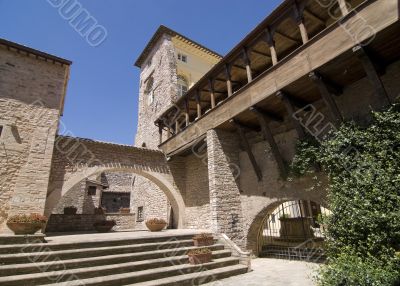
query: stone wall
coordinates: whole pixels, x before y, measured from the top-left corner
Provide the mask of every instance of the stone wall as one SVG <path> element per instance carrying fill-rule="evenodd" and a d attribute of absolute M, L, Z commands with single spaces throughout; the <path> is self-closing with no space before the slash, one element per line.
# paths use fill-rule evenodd
<path fill-rule="evenodd" d="M 55 137 L 58 126 L 69 67 L 60 63 L 46 60 L 24 52 L 18 52 L 14 49 L 8 49 L 5 45 L 0 45 L 0 124 L 3 128 L 0 140 L 0 232 L 8 232 L 5 223 L 8 216 L 19 213 L 30 213 L 34 212 L 43 214 L 46 197 Z"/>
<path fill-rule="evenodd" d="M 243 214 L 240 194 L 236 171 L 239 164 L 239 142 L 238 137 L 231 133 L 213 129 L 207 132 L 208 169 L 211 218 L 211 229 L 217 233 L 224 233 L 238 245 L 245 248 L 245 238 L 243 226 Z"/>

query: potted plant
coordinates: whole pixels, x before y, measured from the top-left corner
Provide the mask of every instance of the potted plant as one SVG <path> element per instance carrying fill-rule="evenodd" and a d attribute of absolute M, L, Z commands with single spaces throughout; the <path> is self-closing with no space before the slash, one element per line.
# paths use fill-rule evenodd
<path fill-rule="evenodd" d="M 202 234 L 198 234 L 193 237 L 194 245 L 195 246 L 209 246 L 214 244 L 214 239 L 212 235 L 213 234 L 205 233 L 200 233 Z"/>
<path fill-rule="evenodd" d="M 68 206 L 64 208 L 64 214 L 67 215 L 75 215 L 77 212 L 77 208 L 74 206 Z"/>
<path fill-rule="evenodd" d="M 119 209 L 120 213 L 127 214 L 131 213 L 130 212 L 130 208 L 121 208 Z"/>
<path fill-rule="evenodd" d="M 105 214 L 106 210 L 105 208 L 101 207 L 96 207 L 94 210 L 94 214 L 102 215 Z"/>
<path fill-rule="evenodd" d="M 116 224 L 115 220 L 99 220 L 101 221 L 96 221 L 93 225 L 94 227 L 97 232 L 109 232 Z"/>
<path fill-rule="evenodd" d="M 145 223 L 147 227 L 151 232 L 155 232 L 163 230 L 167 224 L 165 220 L 156 218 L 154 218 L 146 221 L 146 223 Z"/>
<path fill-rule="evenodd" d="M 188 251 L 187 255 L 189 256 L 189 263 L 194 265 L 197 264 L 201 264 L 210 262 L 212 259 L 212 253 L 210 249 L 208 248 L 199 248 L 201 249 L 196 249 Z"/>
<path fill-rule="evenodd" d="M 22 214 L 24 215 L 19 215 L 11 216 L 7 221 L 7 226 L 13 231 L 15 235 L 26 235 L 30 234 L 30 235 L 34 234 L 39 230 L 45 225 L 47 221 L 47 217 L 46 217 L 42 215 L 33 213 L 33 214 L 28 215 Z"/>

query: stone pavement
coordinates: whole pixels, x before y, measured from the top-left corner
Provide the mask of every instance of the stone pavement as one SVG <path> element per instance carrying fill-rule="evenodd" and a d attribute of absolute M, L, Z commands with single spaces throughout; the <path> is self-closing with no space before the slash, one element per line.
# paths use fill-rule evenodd
<path fill-rule="evenodd" d="M 315 285 L 312 280 L 313 272 L 318 268 L 318 264 L 302 262 L 300 261 L 291 261 L 278 259 L 262 258 L 257 258 L 252 260 L 252 267 L 253 271 L 239 276 L 235 276 L 211 283 L 203 284 L 209 286 L 268 286 L 310 286 Z"/>

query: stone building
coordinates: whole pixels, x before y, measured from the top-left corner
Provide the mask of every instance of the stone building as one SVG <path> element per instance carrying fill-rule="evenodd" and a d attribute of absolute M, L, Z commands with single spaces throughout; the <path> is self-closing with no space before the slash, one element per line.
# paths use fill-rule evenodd
<path fill-rule="evenodd" d="M 324 134 L 344 121 L 368 122 L 370 110 L 378 110 L 396 101 L 400 94 L 400 39 L 399 4 L 397 0 L 376 1 L 340 0 L 323 5 L 313 0 L 286 0 L 223 58 L 198 44 L 164 27 L 159 29 L 135 64 L 141 68 L 138 130 L 134 147 L 56 135 L 57 126 L 50 125 L 61 113 L 69 62 L 2 40 L 0 53 L 0 89 L 3 151 L 2 155 L 1 187 L 5 189 L 1 198 L 3 219 L 15 212 L 40 212 L 55 218 L 58 224 L 63 224 L 60 207 L 70 203 L 69 198 L 82 198 L 75 203 L 83 207 L 81 213 L 102 201 L 100 193 L 107 193 L 111 201 L 106 204 L 115 211 L 117 194 L 126 199 L 127 189 L 132 188 L 130 203 L 132 213 L 139 217 L 164 216 L 177 228 L 209 229 L 216 233 L 224 233 L 239 246 L 259 254 L 277 247 L 293 247 L 293 243 L 300 243 L 317 240 L 318 228 L 314 218 L 328 207 L 326 200 L 326 177 L 321 171 L 309 177 L 287 179 L 288 166 L 294 156 L 296 143 L 308 134 L 322 141 Z M 24 116 L 36 114 L 38 110 L 45 112 L 49 121 L 32 126 Z M 283 224 L 289 229 L 302 229 L 306 241 L 294 239 L 299 233 L 289 233 L 289 240 L 282 229 Z M 31 106 L 29 100 L 36 95 L 45 102 L 44 107 Z M 271 223 L 276 223 L 277 216 L 280 220 L 278 233 L 271 234 Z M 121 225 L 136 227 L 128 224 L 133 220 L 120 216 Z M 35 72 L 34 77 L 25 71 Z M 31 131 L 38 126 L 37 133 Z M 9 156 L 13 152 L 21 155 Z"/>

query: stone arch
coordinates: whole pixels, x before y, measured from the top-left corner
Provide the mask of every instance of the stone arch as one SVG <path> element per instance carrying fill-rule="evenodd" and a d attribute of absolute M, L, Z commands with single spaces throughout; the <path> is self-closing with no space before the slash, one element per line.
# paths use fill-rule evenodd
<path fill-rule="evenodd" d="M 275 198 L 271 203 L 267 205 L 259 211 L 252 221 L 248 229 L 246 236 L 246 244 L 247 242 L 246 248 L 253 251 L 253 254 L 258 256 L 259 252 L 259 237 L 260 229 L 263 225 L 264 219 L 270 214 L 281 204 L 289 201 L 296 200 L 311 200 L 321 205 L 322 206 L 326 207 L 326 203 L 323 200 L 315 198 L 307 198 L 301 197 L 303 198 Z"/>
<path fill-rule="evenodd" d="M 183 228 L 185 224 L 184 221 L 185 206 L 184 201 L 178 189 L 174 186 L 172 176 L 169 174 L 164 174 L 148 170 L 145 170 L 127 166 L 102 166 L 88 167 L 77 172 L 73 176 L 63 183 L 61 190 L 51 192 L 48 196 L 46 202 L 46 210 L 45 214 L 49 216 L 54 208 L 62 197 L 67 194 L 69 190 L 70 190 L 80 182 L 86 178 L 92 176 L 105 172 L 122 172 L 133 173 L 149 180 L 159 187 L 162 190 L 169 200 L 174 211 L 174 219 L 177 223 L 177 228 Z"/>

